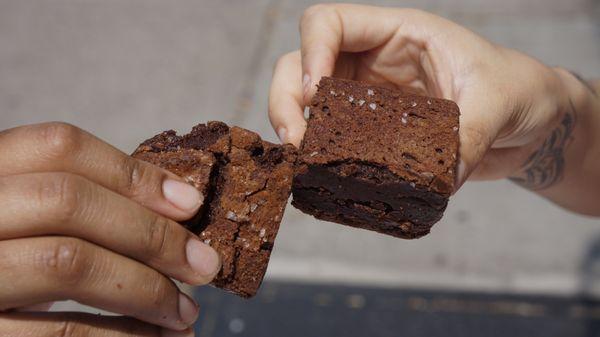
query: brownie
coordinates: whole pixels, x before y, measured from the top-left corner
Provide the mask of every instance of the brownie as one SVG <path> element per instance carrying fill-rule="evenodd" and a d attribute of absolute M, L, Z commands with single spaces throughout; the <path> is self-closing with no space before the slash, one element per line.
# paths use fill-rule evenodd
<path fill-rule="evenodd" d="M 187 182 L 195 187 L 201 192 L 204 197 L 207 194 L 210 183 L 210 176 L 216 160 L 215 156 L 211 152 L 189 149 L 179 149 L 168 152 L 154 152 L 148 147 L 140 146 L 133 155 L 136 158 L 162 167 L 181 177 Z"/>
<path fill-rule="evenodd" d="M 311 103 L 307 129 L 301 145 L 293 186 L 293 206 L 320 219 L 371 230 L 407 239 L 417 238 L 429 234 L 431 226 L 441 218 L 454 187 L 458 149 L 459 109 L 453 101 L 422 96 L 409 91 L 383 88 L 360 82 L 325 77 L 319 82 L 318 90 Z"/>
<path fill-rule="evenodd" d="M 170 130 L 143 142 L 134 153 L 134 157 L 151 162 L 182 176 L 205 194 L 205 207 L 193 220 L 183 223 L 220 254 L 223 267 L 211 284 L 246 298 L 255 295 L 263 279 L 291 188 L 296 151 L 292 145 L 276 145 L 262 140 L 256 133 L 237 127 L 229 127 L 219 121 L 195 126 L 189 134 L 180 137 Z M 179 165 L 179 161 L 187 163 L 191 166 Z M 195 165 L 196 171 L 188 169 Z M 191 176 L 198 178 L 192 181 Z"/>

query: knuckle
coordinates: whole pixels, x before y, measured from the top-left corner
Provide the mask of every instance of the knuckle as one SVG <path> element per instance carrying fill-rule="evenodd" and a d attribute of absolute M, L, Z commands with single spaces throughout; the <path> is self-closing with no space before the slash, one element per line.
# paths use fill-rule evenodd
<path fill-rule="evenodd" d="M 158 215 L 153 215 L 153 217 L 146 229 L 142 244 L 145 250 L 145 256 L 146 256 L 153 260 L 159 260 L 165 253 L 167 243 L 173 229 L 169 221 L 169 220 Z"/>
<path fill-rule="evenodd" d="M 58 238 L 46 247 L 42 248 L 42 251 L 36 254 L 36 266 L 44 274 L 60 283 L 62 287 L 67 287 L 79 284 L 86 276 L 89 267 L 87 263 L 86 252 L 84 242 L 78 239 L 68 238 Z"/>
<path fill-rule="evenodd" d="M 142 197 L 148 195 L 153 195 L 160 192 L 163 176 L 161 171 L 153 169 L 151 165 L 128 156 L 124 156 L 121 165 L 122 176 L 119 189 L 121 193 L 129 197 Z"/>
<path fill-rule="evenodd" d="M 42 155 L 46 156 L 52 159 L 64 159 L 69 157 L 77 150 L 81 133 L 80 129 L 70 124 L 61 122 L 53 122 L 40 125 L 37 132 L 39 132 L 39 138 L 42 145 L 41 148 Z"/>
<path fill-rule="evenodd" d="M 84 189 L 83 179 L 75 175 L 66 173 L 57 173 L 40 180 L 36 193 L 39 205 L 48 211 L 47 216 L 55 222 L 66 223 L 76 217 L 80 209 L 81 196 Z"/>
<path fill-rule="evenodd" d="M 320 3 L 312 5 L 305 9 L 303 13 L 300 21 L 300 25 L 302 26 L 320 15 L 331 13 L 333 9 L 333 5 L 326 3 Z"/>
<path fill-rule="evenodd" d="M 146 283 L 144 288 L 148 294 L 143 296 L 148 296 L 148 303 L 152 305 L 155 308 L 163 306 L 174 294 L 171 283 L 164 277 L 160 274 L 156 273 L 155 276 L 151 277 Z"/>

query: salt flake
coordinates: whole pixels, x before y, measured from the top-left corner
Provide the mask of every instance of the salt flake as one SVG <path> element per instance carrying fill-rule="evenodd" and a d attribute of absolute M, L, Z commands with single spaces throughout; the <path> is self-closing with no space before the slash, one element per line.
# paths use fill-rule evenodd
<path fill-rule="evenodd" d="M 228 211 L 226 214 L 226 218 L 233 221 L 237 221 L 237 219 L 238 219 L 236 214 L 232 211 Z"/>

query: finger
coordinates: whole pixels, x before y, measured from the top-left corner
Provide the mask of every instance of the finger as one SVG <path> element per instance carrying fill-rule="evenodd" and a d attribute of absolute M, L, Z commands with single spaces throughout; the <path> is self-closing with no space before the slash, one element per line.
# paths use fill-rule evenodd
<path fill-rule="evenodd" d="M 0 241 L 0 267 L 2 271 L 0 291 L 0 310 L 21 307 L 41 302 L 71 299 L 91 306 L 137 318 L 146 322 L 177 330 L 186 329 L 197 319 L 198 307 L 189 297 L 179 291 L 176 285 L 172 281 L 156 271 L 135 261 L 114 253 L 82 240 L 58 236 L 54 237 L 31 238 Z"/>
<path fill-rule="evenodd" d="M 295 52 L 289 53 L 280 58 L 275 67 L 269 97 L 269 118 L 282 143 L 290 143 L 299 146 L 306 128 L 306 123 L 303 112 L 304 108 L 302 93 L 302 74 L 300 52 Z"/>
<path fill-rule="evenodd" d="M 165 274 L 188 283 L 197 285 L 209 283 L 220 269 L 219 258 L 216 252 L 179 224 L 147 209 L 131 200 L 93 183 L 83 177 L 66 173 L 34 173 L 5 177 L 0 177 L 0 210 L 0 240 L 47 235 L 61 235 L 82 238 L 113 251 L 140 261 Z"/>
<path fill-rule="evenodd" d="M 433 16 L 424 12 L 412 9 L 396 9 L 358 5 L 342 4 L 321 4 L 310 7 L 305 11 L 300 24 L 303 78 L 305 85 L 303 91 L 305 101 L 309 100 L 316 91 L 316 85 L 322 76 L 329 76 L 333 74 L 337 58 L 340 52 L 361 52 L 376 48 L 384 44 L 397 34 L 402 34 L 418 40 L 426 41 L 427 31 L 434 30 L 432 26 L 427 30 L 416 28 L 411 22 L 419 21 L 423 26 L 438 25 L 429 18 Z"/>
<path fill-rule="evenodd" d="M 459 189 L 482 161 L 488 152 L 500 131 L 500 128 L 506 124 L 504 120 L 506 114 L 503 113 L 504 105 L 500 100 L 499 95 L 489 95 L 491 88 L 485 88 L 486 84 L 479 84 L 479 88 L 469 88 L 459 95 L 457 102 L 461 110 L 459 136 L 460 143 L 459 152 L 459 160 L 458 169 L 455 186 L 455 190 Z M 481 101 L 486 101 L 485 105 L 481 105 Z M 481 109 L 485 106 L 485 110 Z"/>
<path fill-rule="evenodd" d="M 84 313 L 53 312 L 51 313 L 6 313 L 0 314 L 0 327 L 2 327 L 3 336 L 20 337 L 54 337 L 58 336 L 65 337 L 169 337 L 193 337 L 195 333 L 189 328 L 182 331 L 175 331 L 148 324 L 132 318 L 119 316 L 103 316 Z"/>
<path fill-rule="evenodd" d="M 46 123 L 15 128 L 0 133 L 0 158 L 5 158 L 0 166 L 0 176 L 37 172 L 62 171 L 78 174 L 126 197 L 130 198 L 151 209 L 175 220 L 183 220 L 191 218 L 197 211 L 201 205 L 203 198 L 199 191 L 167 171 L 147 163 L 134 159 L 88 133 L 68 124 L 62 123 Z"/>

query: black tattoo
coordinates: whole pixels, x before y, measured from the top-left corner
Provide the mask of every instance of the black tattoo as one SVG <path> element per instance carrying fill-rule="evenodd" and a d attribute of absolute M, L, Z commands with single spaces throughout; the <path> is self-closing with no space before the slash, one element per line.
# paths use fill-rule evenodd
<path fill-rule="evenodd" d="M 511 177 L 509 179 L 523 187 L 533 190 L 541 190 L 552 186 L 561 180 L 563 176 L 565 165 L 564 151 L 566 147 L 572 139 L 572 134 L 575 124 L 575 109 L 572 101 L 569 101 L 571 110 L 566 112 L 560 124 L 545 141 L 542 146 L 531 155 L 523 165 L 521 173 L 517 176 Z"/>
<path fill-rule="evenodd" d="M 599 94 L 598 93 L 592 84 L 586 80 L 576 72 L 570 71 L 570 73 L 586 87 L 594 96 L 598 97 Z"/>

